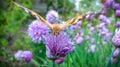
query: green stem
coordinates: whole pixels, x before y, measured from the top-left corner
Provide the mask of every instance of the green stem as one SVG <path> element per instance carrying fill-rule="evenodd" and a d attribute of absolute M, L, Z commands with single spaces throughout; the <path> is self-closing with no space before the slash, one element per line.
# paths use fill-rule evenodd
<path fill-rule="evenodd" d="M 111 59 L 114 52 L 116 48 L 112 51 L 111 55 L 110 55 L 108 60 L 106 64 L 106 67 L 110 67 L 107 65 L 111 64 Z"/>
<path fill-rule="evenodd" d="M 53 60 L 53 64 L 52 67 L 55 67 L 55 62 Z"/>

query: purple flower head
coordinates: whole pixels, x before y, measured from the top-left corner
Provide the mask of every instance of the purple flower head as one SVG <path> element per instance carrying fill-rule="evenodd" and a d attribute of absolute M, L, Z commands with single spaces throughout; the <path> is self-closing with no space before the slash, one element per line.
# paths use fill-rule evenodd
<path fill-rule="evenodd" d="M 110 39 L 112 37 L 112 33 L 110 32 L 106 33 L 106 36 L 105 37 Z"/>
<path fill-rule="evenodd" d="M 32 58 L 32 53 L 29 51 L 24 51 L 23 53 L 23 57 L 26 62 L 30 62 Z"/>
<path fill-rule="evenodd" d="M 112 57 L 115 58 L 117 58 L 119 54 L 119 49 L 117 48 L 114 52 Z"/>
<path fill-rule="evenodd" d="M 107 8 L 105 8 L 102 10 L 102 14 L 106 15 L 107 13 Z"/>
<path fill-rule="evenodd" d="M 94 53 L 96 50 L 96 45 L 91 45 L 89 49 L 89 53 L 90 52 Z"/>
<path fill-rule="evenodd" d="M 117 58 L 113 58 L 112 56 L 111 61 L 113 63 L 118 63 L 118 59 Z"/>
<path fill-rule="evenodd" d="M 99 20 L 105 22 L 107 18 L 105 15 L 100 15 L 99 18 Z"/>
<path fill-rule="evenodd" d="M 115 47 L 120 48 L 120 29 L 117 28 L 115 31 L 115 33 L 112 39 L 112 42 Z"/>
<path fill-rule="evenodd" d="M 93 25 L 90 23 L 88 23 L 87 26 L 89 28 Z"/>
<path fill-rule="evenodd" d="M 120 22 L 117 22 L 116 24 L 116 28 L 120 28 Z"/>
<path fill-rule="evenodd" d="M 59 16 L 58 17 L 58 12 L 55 11 L 55 10 L 51 10 L 47 12 L 46 16 L 46 20 L 51 23 L 55 23 L 57 19 Z"/>
<path fill-rule="evenodd" d="M 48 27 L 42 23 L 42 22 L 38 20 L 34 20 L 29 26 L 28 30 L 28 34 L 31 38 L 33 42 L 38 43 L 40 43 L 41 39 L 44 38 L 44 34 L 45 36 L 48 31 Z"/>
<path fill-rule="evenodd" d="M 92 13 L 86 16 L 86 17 L 88 21 L 91 21 L 92 20 L 94 15 Z"/>
<path fill-rule="evenodd" d="M 76 43 L 79 45 L 82 43 L 83 39 L 80 35 L 79 37 L 76 38 Z"/>
<path fill-rule="evenodd" d="M 90 36 L 88 35 L 84 38 L 87 40 L 91 39 L 90 38 Z"/>
<path fill-rule="evenodd" d="M 120 10 L 116 10 L 116 15 L 119 19 L 120 17 Z"/>
<path fill-rule="evenodd" d="M 92 25 L 90 28 L 89 34 L 93 34 L 94 32 L 94 27 Z"/>
<path fill-rule="evenodd" d="M 113 5 L 114 1 L 115 0 L 108 0 L 104 3 L 104 7 L 107 8 L 111 7 Z"/>
<path fill-rule="evenodd" d="M 112 6 L 114 6 L 114 10 L 120 10 L 120 4 L 117 3 Z"/>
<path fill-rule="evenodd" d="M 49 34 L 47 35 L 46 42 L 46 54 L 48 58 L 54 61 L 56 61 L 60 59 L 60 58 L 64 58 L 69 52 L 73 51 L 74 47 L 71 43 L 69 39 L 64 32 L 61 32 L 60 34 L 56 36 L 57 35 Z M 63 61 L 64 61 L 64 60 L 63 59 Z"/>
<path fill-rule="evenodd" d="M 99 30 L 100 29 L 104 28 L 105 24 L 106 23 L 100 23 L 98 26 Z"/>
<path fill-rule="evenodd" d="M 80 27 L 82 23 L 82 21 L 79 21 L 75 24 L 79 27 Z"/>
<path fill-rule="evenodd" d="M 91 39 L 91 43 L 94 44 L 95 42 L 95 38 L 92 37 Z"/>
<path fill-rule="evenodd" d="M 18 60 L 22 60 L 23 55 L 23 51 L 21 50 L 17 51 L 14 55 L 15 59 Z"/>
<path fill-rule="evenodd" d="M 71 28 L 69 29 L 73 30 L 77 29 L 78 26 L 77 25 L 73 25 L 69 27 Z"/>
<path fill-rule="evenodd" d="M 63 57 L 60 58 L 54 61 L 57 63 L 58 64 L 59 64 L 63 63 L 65 58 Z"/>
<path fill-rule="evenodd" d="M 104 20 L 105 25 L 110 25 L 111 23 L 112 22 L 108 19 L 107 18 L 105 22 Z"/>

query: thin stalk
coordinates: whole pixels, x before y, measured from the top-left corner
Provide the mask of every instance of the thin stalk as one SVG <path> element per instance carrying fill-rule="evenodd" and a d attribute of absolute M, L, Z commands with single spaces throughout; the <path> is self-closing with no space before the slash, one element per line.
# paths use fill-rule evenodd
<path fill-rule="evenodd" d="M 112 51 L 111 55 L 110 55 L 108 60 L 106 64 L 106 67 L 110 67 L 107 65 L 111 64 L 111 59 L 114 52 L 116 48 Z"/>
<path fill-rule="evenodd" d="M 53 60 L 53 64 L 52 67 L 55 67 L 55 62 Z"/>

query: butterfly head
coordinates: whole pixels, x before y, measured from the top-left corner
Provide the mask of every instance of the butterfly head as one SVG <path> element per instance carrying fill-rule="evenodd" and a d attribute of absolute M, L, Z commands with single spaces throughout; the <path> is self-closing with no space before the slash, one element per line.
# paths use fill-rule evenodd
<path fill-rule="evenodd" d="M 59 34 L 61 31 L 61 25 L 59 24 L 53 24 L 52 31 L 54 35 L 59 35 Z"/>

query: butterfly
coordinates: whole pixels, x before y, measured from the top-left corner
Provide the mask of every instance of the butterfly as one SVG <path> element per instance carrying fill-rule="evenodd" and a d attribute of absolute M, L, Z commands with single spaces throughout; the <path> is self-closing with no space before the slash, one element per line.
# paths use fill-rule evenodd
<path fill-rule="evenodd" d="M 81 20 L 85 19 L 86 15 L 87 14 L 81 15 L 79 16 L 71 19 L 61 24 L 55 23 L 56 24 L 51 24 L 51 23 L 45 20 L 45 19 L 35 12 L 23 6 L 18 4 L 15 2 L 13 2 L 14 4 L 23 9 L 28 13 L 35 17 L 39 20 L 43 22 L 42 23 L 46 25 L 51 29 L 53 34 L 56 35 L 57 35 L 65 28 L 72 25 L 73 24 L 74 24 Z"/>
<path fill-rule="evenodd" d="M 100 1 L 103 5 L 107 0 L 100 0 Z"/>

